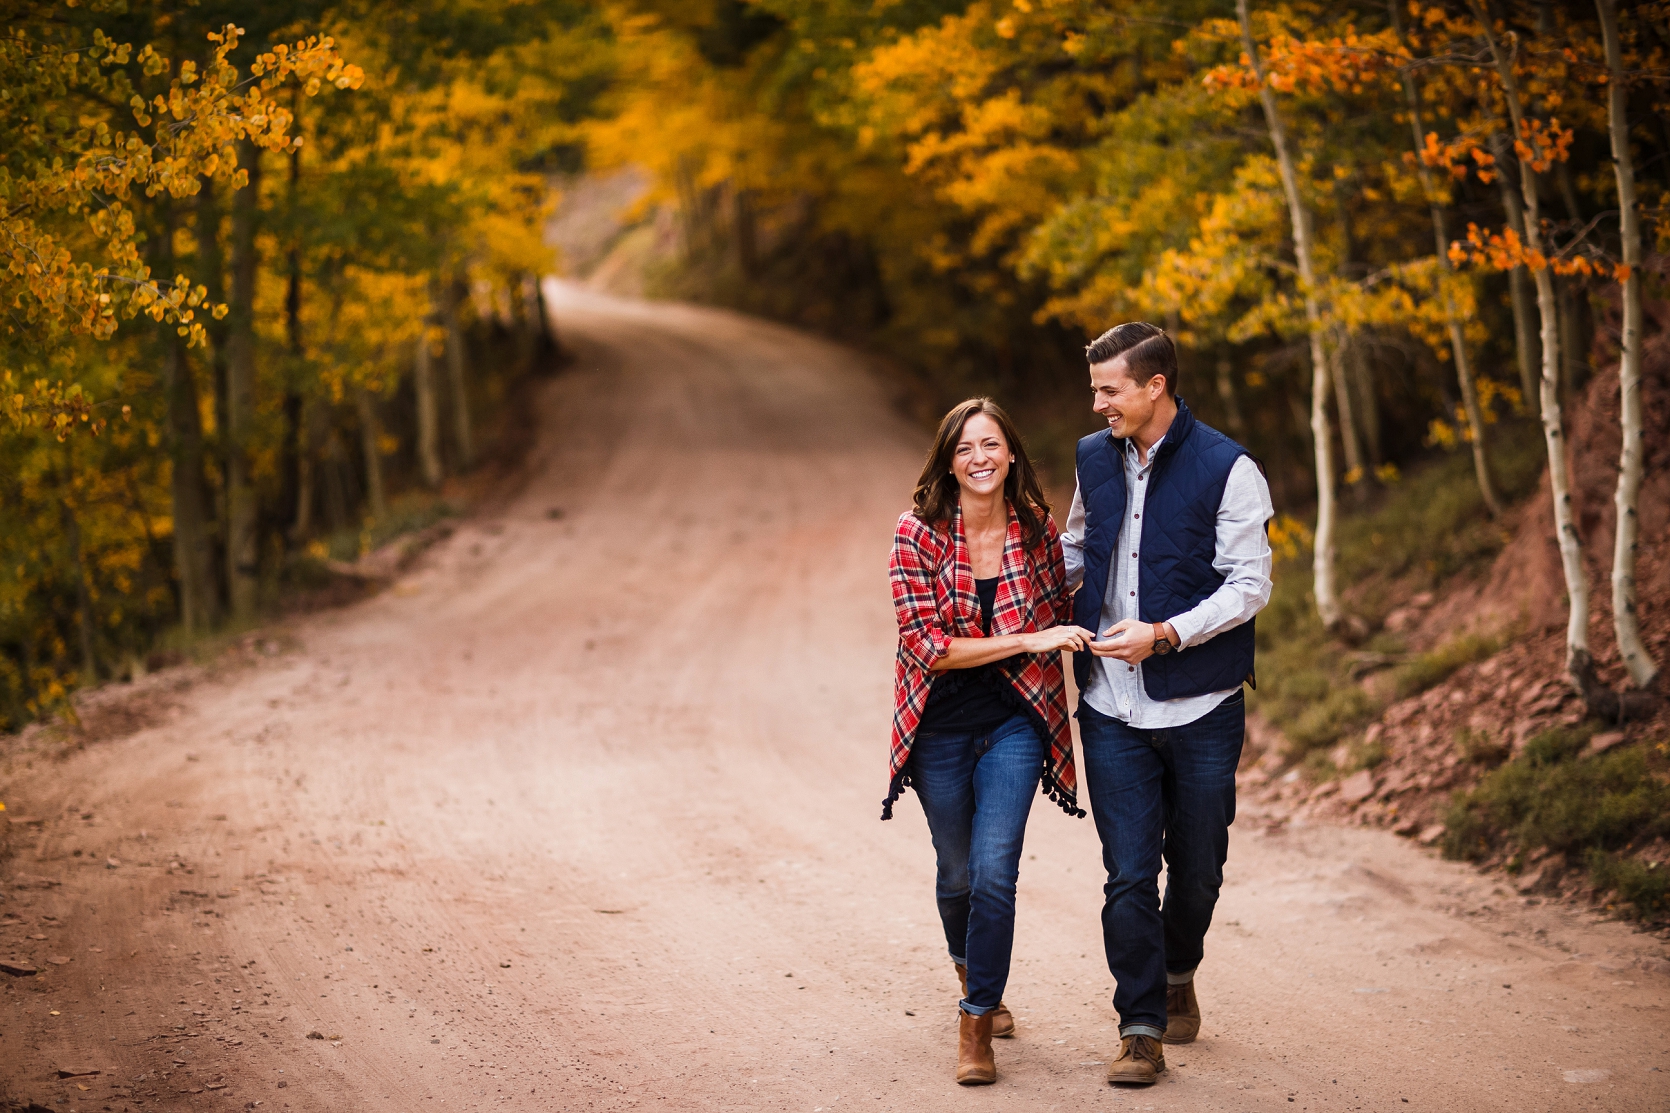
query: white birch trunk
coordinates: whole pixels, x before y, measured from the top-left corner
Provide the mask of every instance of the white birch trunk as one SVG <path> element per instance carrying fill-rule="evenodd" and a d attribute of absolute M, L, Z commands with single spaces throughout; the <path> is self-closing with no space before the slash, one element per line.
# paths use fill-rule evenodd
<path fill-rule="evenodd" d="M 1609 73 L 1609 125 L 1621 217 L 1623 264 L 1630 269 L 1624 283 L 1619 379 L 1622 442 L 1618 485 L 1615 496 L 1616 526 L 1611 583 L 1615 633 L 1620 653 L 1633 684 L 1640 689 L 1652 684 L 1659 668 L 1640 638 L 1635 579 L 1638 539 L 1637 505 L 1643 470 L 1643 441 L 1640 373 L 1642 305 L 1640 269 L 1642 249 L 1632 161 L 1628 141 L 1627 92 L 1618 34 L 1616 0 L 1597 0 Z"/>
<path fill-rule="evenodd" d="M 1580 539 L 1575 524 L 1559 394 L 1560 359 L 1558 313 L 1551 271 L 1545 266 L 1533 272 L 1541 327 L 1541 416 L 1547 452 L 1556 531 L 1569 605 L 1566 641 L 1567 668 L 1580 689 L 1588 691 L 1579 673 L 1590 660 L 1587 639 L 1589 613 L 1587 580 L 1584 571 Z M 1486 38 L 1501 81 L 1515 136 L 1522 133 L 1523 111 L 1511 58 L 1503 53 L 1488 14 L 1473 0 L 1473 8 Z M 1524 206 L 1525 244 L 1531 250 L 1545 255 L 1540 226 L 1540 205 L 1535 170 L 1522 158 L 1519 167 Z"/>
<path fill-rule="evenodd" d="M 1276 154 L 1290 215 L 1308 329 L 1312 375 L 1310 422 L 1315 460 L 1318 506 L 1313 557 L 1313 591 L 1318 613 L 1325 627 L 1333 630 L 1342 618 L 1335 582 L 1335 485 L 1331 430 L 1328 422 L 1329 364 L 1323 338 L 1323 323 L 1312 258 L 1310 215 L 1299 191 L 1297 174 L 1272 89 L 1266 83 L 1263 65 L 1251 29 L 1247 0 L 1236 0 L 1245 49 L 1259 84 L 1260 98 Z"/>

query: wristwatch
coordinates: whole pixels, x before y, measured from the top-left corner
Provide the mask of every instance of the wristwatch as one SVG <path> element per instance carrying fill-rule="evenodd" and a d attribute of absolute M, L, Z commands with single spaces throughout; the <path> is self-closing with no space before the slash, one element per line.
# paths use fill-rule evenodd
<path fill-rule="evenodd" d="M 1165 635 L 1162 623 L 1153 623 L 1155 638 L 1151 653 L 1157 656 L 1162 656 L 1172 653 L 1175 648 Z"/>

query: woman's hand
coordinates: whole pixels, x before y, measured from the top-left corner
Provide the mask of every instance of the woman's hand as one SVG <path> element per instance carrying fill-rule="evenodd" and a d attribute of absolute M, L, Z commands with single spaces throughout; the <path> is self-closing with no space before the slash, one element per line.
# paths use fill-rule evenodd
<path fill-rule="evenodd" d="M 1076 626 L 1066 625 L 1022 635 L 1025 640 L 1023 647 L 1025 652 L 1037 654 L 1066 650 L 1076 652 L 1085 650 L 1095 636 L 1092 631 Z"/>

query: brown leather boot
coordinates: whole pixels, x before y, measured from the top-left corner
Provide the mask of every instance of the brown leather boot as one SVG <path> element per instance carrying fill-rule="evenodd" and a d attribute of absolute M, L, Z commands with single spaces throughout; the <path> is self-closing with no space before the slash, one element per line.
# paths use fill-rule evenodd
<path fill-rule="evenodd" d="M 1158 1074 L 1166 1069 L 1160 1040 L 1144 1035 L 1134 1035 L 1123 1038 L 1120 1054 L 1109 1067 L 1108 1081 L 1115 1084 L 1150 1085 L 1156 1082 Z"/>
<path fill-rule="evenodd" d="M 959 1039 L 956 1081 L 962 1085 L 975 1085 L 990 1084 L 996 1081 L 995 1061 L 991 1047 L 992 1031 L 992 1013 L 976 1017 L 959 1008 Z"/>
<path fill-rule="evenodd" d="M 993 1019 L 992 1038 L 1012 1038 L 1015 1033 L 1015 1022 L 1011 1012 L 1001 1000 L 996 1008 L 989 1014 Z M 965 964 L 954 964 L 959 978 L 963 998 L 967 999 L 967 973 Z"/>
<path fill-rule="evenodd" d="M 1201 1015 L 1192 980 L 1178 985 L 1168 985 L 1166 999 L 1167 1025 L 1163 1040 L 1167 1044 L 1185 1044 L 1195 1041 L 1200 1027 Z"/>

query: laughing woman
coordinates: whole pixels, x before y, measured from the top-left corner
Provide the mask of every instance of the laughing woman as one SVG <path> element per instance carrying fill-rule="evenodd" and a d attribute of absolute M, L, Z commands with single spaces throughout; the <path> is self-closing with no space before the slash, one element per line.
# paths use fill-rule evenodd
<path fill-rule="evenodd" d="M 1079 815 L 1060 650 L 1083 650 L 1092 632 L 1059 623 L 1070 613 L 1061 545 L 1040 487 L 1008 415 L 988 398 L 974 398 L 957 405 L 944 418 L 913 496 L 914 508 L 899 519 L 890 560 L 890 577 L 899 630 L 889 792 L 881 817 L 886 820 L 904 787 L 913 787 L 922 804 L 937 857 L 936 897 L 951 956 L 963 983 L 956 1078 L 962 1084 L 992 1083 L 997 1078 L 990 1039 L 1014 1034 L 1014 1021 L 1001 1000 L 1010 968 L 1018 871 L 1026 823 L 1038 786 L 1070 814 Z"/>

